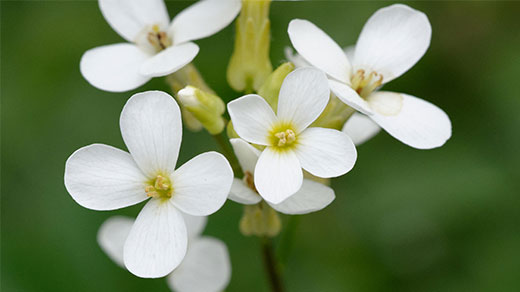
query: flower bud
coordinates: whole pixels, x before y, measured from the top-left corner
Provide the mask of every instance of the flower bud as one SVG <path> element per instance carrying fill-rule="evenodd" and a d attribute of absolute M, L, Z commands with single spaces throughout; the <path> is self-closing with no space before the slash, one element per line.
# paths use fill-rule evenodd
<path fill-rule="evenodd" d="M 241 91 L 250 92 L 258 90 L 272 70 L 272 66 L 269 59 L 270 37 L 270 31 L 269 8 L 271 0 L 242 0 L 242 7 L 241 12 L 236 22 L 236 35 L 233 54 L 232 55 L 227 70 L 227 78 L 228 82 L 233 89 L 237 91 Z"/>
<path fill-rule="evenodd" d="M 260 237 L 264 236 L 273 237 L 279 234 L 281 227 L 281 221 L 278 213 L 267 204 L 263 201 L 258 204 L 254 205 L 248 205 L 244 206 L 244 212 L 239 225 L 240 230 L 243 235 L 248 236 L 254 235 Z"/>
<path fill-rule="evenodd" d="M 225 124 L 224 118 L 222 116 L 225 110 L 225 106 L 222 100 L 217 96 L 211 93 L 209 93 L 192 86 L 188 86 L 178 91 L 177 97 L 184 108 L 186 110 L 196 118 L 209 133 L 213 135 L 219 134 L 224 130 Z"/>
<path fill-rule="evenodd" d="M 201 89 L 202 90 L 210 93 L 214 93 L 211 89 L 205 82 L 200 73 L 194 65 L 190 63 L 179 70 L 167 76 L 166 80 L 171 87 L 173 92 L 176 94 L 183 88 L 189 85 L 191 85 Z M 203 126 L 196 117 L 181 104 L 181 109 L 183 121 L 187 128 L 193 131 L 200 131 L 203 127 Z"/>
<path fill-rule="evenodd" d="M 290 62 L 286 62 L 273 71 L 266 79 L 258 91 L 258 94 L 264 98 L 270 105 L 275 112 L 277 111 L 278 99 L 280 89 L 283 82 L 286 76 L 295 69 L 295 65 Z"/>

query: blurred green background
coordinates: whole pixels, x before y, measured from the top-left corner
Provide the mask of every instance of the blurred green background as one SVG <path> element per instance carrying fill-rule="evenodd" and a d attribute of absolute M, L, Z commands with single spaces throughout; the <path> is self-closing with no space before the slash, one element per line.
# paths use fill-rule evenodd
<path fill-rule="evenodd" d="M 405 2 L 428 15 L 433 27 L 433 39 L 428 52 L 414 68 L 385 87 L 427 99 L 445 110 L 453 122 L 453 137 L 440 149 L 424 151 L 409 148 L 384 133 L 358 148 L 359 156 L 356 167 L 348 175 L 332 181 L 338 199 L 324 211 L 299 217 L 292 234 L 284 233 L 277 239 L 286 242 L 279 255 L 285 260 L 284 271 L 288 291 L 520 291 L 520 89 L 520 37 L 520 2 L 440 2 Z M 81 207 L 72 200 L 63 186 L 64 163 L 68 156 L 80 147 L 97 141 L 125 149 L 117 122 L 123 105 L 133 93 L 151 89 L 168 90 L 163 78 L 158 78 L 133 92 L 111 93 L 100 91 L 89 85 L 79 73 L 79 61 L 82 53 L 93 47 L 123 41 L 104 20 L 95 1 L 1 1 L 1 181 L 1 291 L 168 291 L 165 281 L 136 278 L 110 261 L 96 244 L 96 230 L 107 217 L 117 214 L 136 216 L 142 205 L 111 212 L 96 212 Z M 283 62 L 283 48 L 290 44 L 286 32 L 288 22 L 295 17 L 309 19 L 324 29 L 342 46 L 353 44 L 368 16 L 390 2 L 358 2 L 320 1 L 316 2 L 274 2 L 271 7 L 273 66 Z M 211 216 L 206 232 L 227 242 L 233 266 L 233 276 L 227 291 L 266 291 L 268 287 L 263 271 L 257 238 L 244 238 L 237 229 L 242 207 L 229 201 L 222 210 Z M 202 49 L 195 62 L 209 84 L 227 101 L 238 97 L 226 84 L 225 71 L 232 49 L 233 25 L 214 36 L 197 42 Z M 185 130 L 180 163 L 201 152 L 217 148 L 207 133 L 191 133 Z M 167 3 L 171 16 L 190 3 L 176 1 Z"/>

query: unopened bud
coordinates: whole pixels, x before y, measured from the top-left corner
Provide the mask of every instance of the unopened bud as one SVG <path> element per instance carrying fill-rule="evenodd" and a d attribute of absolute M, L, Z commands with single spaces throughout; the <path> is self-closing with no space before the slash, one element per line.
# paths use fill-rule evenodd
<path fill-rule="evenodd" d="M 225 110 L 225 106 L 222 100 L 217 96 L 211 93 L 209 93 L 192 86 L 187 86 L 180 90 L 177 95 L 180 102 L 186 111 L 190 112 L 194 118 L 196 118 L 209 133 L 213 135 L 219 134 L 224 130 L 225 124 L 224 118 L 222 116 Z"/>
<path fill-rule="evenodd" d="M 279 234 L 281 227 L 281 221 L 278 213 L 267 204 L 263 201 L 258 204 L 254 205 L 248 205 L 244 206 L 244 212 L 239 225 L 241 233 L 247 236 L 255 235 L 260 237 L 264 236 L 273 237 Z"/>
<path fill-rule="evenodd" d="M 257 91 L 267 77 L 272 71 L 272 67 L 269 56 L 270 40 L 270 30 L 269 9 L 271 0 L 242 0 L 242 7 L 241 12 L 236 22 L 236 35 L 233 54 L 232 55 L 227 70 L 227 80 L 231 87 L 237 91 L 253 92 L 253 90 Z"/>
<path fill-rule="evenodd" d="M 272 72 L 266 79 L 258 91 L 258 94 L 264 98 L 271 106 L 276 113 L 277 110 L 278 98 L 280 89 L 283 82 L 286 76 L 295 69 L 295 65 L 290 62 L 286 62 L 281 65 Z"/>
<path fill-rule="evenodd" d="M 331 94 L 329 102 L 322 113 L 320 115 L 312 124 L 311 127 L 320 127 L 341 130 L 345 123 L 355 111 L 355 110 L 342 102 L 338 99 L 335 95 Z"/>

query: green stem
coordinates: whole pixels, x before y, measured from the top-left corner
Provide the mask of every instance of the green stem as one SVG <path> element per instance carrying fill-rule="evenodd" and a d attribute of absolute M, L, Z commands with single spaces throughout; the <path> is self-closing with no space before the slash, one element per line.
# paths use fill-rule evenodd
<path fill-rule="evenodd" d="M 223 131 L 219 134 L 213 136 L 215 140 L 220 147 L 224 155 L 228 160 L 231 166 L 236 177 L 242 177 L 243 173 L 237 159 L 231 146 L 226 136 Z"/>
<path fill-rule="evenodd" d="M 283 282 L 282 284 L 282 278 L 277 261 L 275 255 L 273 246 L 271 238 L 263 237 L 262 240 L 262 251 L 265 269 L 269 277 L 271 288 L 273 292 L 284 292 Z"/>

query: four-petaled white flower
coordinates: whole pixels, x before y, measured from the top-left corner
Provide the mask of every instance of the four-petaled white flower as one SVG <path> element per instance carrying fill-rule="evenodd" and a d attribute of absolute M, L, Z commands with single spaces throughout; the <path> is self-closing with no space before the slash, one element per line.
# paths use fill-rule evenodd
<path fill-rule="evenodd" d="M 136 204 L 150 198 L 139 214 L 129 234 L 124 247 L 124 262 L 129 271 L 140 277 L 161 277 L 170 273 L 182 260 L 185 254 L 187 245 L 187 231 L 180 211 L 195 216 L 205 216 L 216 212 L 225 202 L 233 182 L 233 172 L 228 162 L 221 154 L 214 152 L 203 153 L 190 160 L 179 168 L 175 170 L 182 136 L 182 127 L 179 107 L 170 95 L 159 91 L 149 91 L 132 96 L 122 110 L 120 121 L 121 132 L 129 153 L 107 145 L 95 144 L 81 148 L 72 154 L 66 162 L 65 175 L 65 185 L 74 200 L 82 206 L 94 210 L 113 210 Z"/>
<path fill-rule="evenodd" d="M 357 156 L 355 146 L 347 135 L 337 130 L 313 127 L 307 128 L 321 113 L 328 103 L 330 92 L 325 74 L 315 68 L 301 68 L 290 73 L 284 80 L 279 93 L 277 115 L 261 96 L 253 94 L 247 95 L 228 103 L 228 109 L 234 128 L 239 136 L 248 142 L 265 146 L 255 167 L 254 184 L 260 195 L 266 200 L 274 204 L 280 203 L 298 191 L 301 187 L 303 179 L 302 168 L 315 176 L 324 178 L 335 177 L 345 174 L 353 167 Z"/>
<path fill-rule="evenodd" d="M 89 83 L 102 90 L 118 92 L 134 89 L 144 84 L 153 77 L 165 76 L 176 71 L 192 61 L 199 51 L 199 47 L 191 41 L 207 37 L 219 31 L 231 23 L 241 9 L 241 0 L 203 0 L 196 3 L 177 14 L 169 25 L 169 15 L 163 0 L 99 0 L 100 9 L 103 15 L 112 28 L 122 37 L 129 42 L 97 47 L 86 52 L 81 59 L 80 68 L 82 74 Z"/>
<path fill-rule="evenodd" d="M 201 236 L 207 221 L 207 217 L 193 216 L 182 213 L 187 230 L 189 242 L 185 258 L 175 270 L 167 276 L 167 282 L 169 286 L 173 291 L 182 292 L 216 292 L 223 291 L 228 285 L 231 275 L 231 265 L 228 250 L 226 246 L 221 240 L 207 236 Z M 133 219 L 121 216 L 115 216 L 106 220 L 101 226 L 98 232 L 98 242 L 102 249 L 115 263 L 124 268 L 124 245 L 134 223 Z"/>
<path fill-rule="evenodd" d="M 358 146 L 364 143 L 379 133 L 381 129 L 374 121 L 365 115 L 357 112 L 355 112 L 345 123 L 342 129 L 342 131 L 348 135 L 356 146 Z M 306 67 L 313 66 L 305 60 L 302 56 L 294 52 L 289 46 L 284 49 L 286 59 L 294 64 L 296 68 Z M 343 49 L 346 55 L 349 60 L 353 58 L 355 46 L 348 46 Z M 331 96 L 335 97 L 332 92 Z"/>
<path fill-rule="evenodd" d="M 294 47 L 302 57 L 314 66 L 326 72 L 330 76 L 329 85 L 333 93 L 344 102 L 369 117 L 391 135 L 409 146 L 421 149 L 428 149 L 442 146 L 451 137 L 451 123 L 446 113 L 431 103 L 410 95 L 376 90 L 384 84 L 398 77 L 408 70 L 421 58 L 428 48 L 431 37 L 431 27 L 426 15 L 405 5 L 397 4 L 379 10 L 367 21 L 356 44 L 353 60 L 349 60 L 344 51 L 325 33 L 309 21 L 297 19 L 291 21 L 288 30 L 289 36 Z"/>
<path fill-rule="evenodd" d="M 262 199 L 255 187 L 254 182 L 255 167 L 261 152 L 257 149 L 242 139 L 231 139 L 230 141 L 244 174 L 243 179 L 235 178 L 230 192 L 229 199 L 242 204 L 250 205 L 259 203 Z M 335 198 L 334 191 L 329 187 L 317 182 L 308 179 L 304 179 L 301 187 L 297 192 L 277 205 L 266 201 L 272 208 L 279 212 L 292 215 L 297 214 L 305 214 L 321 210 L 330 204 Z"/>

